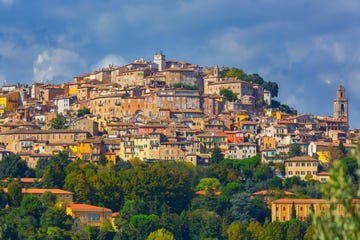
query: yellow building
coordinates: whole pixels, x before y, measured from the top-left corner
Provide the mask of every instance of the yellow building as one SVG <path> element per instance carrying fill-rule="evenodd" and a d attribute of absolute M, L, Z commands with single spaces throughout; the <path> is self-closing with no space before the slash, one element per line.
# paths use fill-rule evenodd
<path fill-rule="evenodd" d="M 71 203 L 73 204 L 69 204 L 66 208 L 66 214 L 72 216 L 75 220 L 75 218 L 79 219 L 82 224 L 84 224 L 94 226 L 101 226 L 105 220 L 110 220 L 112 215 L 112 210 L 107 208 L 99 207 L 91 205 L 85 204 L 77 204 Z"/>
<path fill-rule="evenodd" d="M 74 83 L 70 84 L 69 85 L 69 95 L 72 96 L 77 96 L 78 92 L 78 84 Z"/>
<path fill-rule="evenodd" d="M 9 113 L 15 110 L 19 103 L 20 97 L 20 93 L 18 92 L 7 92 L 9 93 L 1 94 L 0 97 L 0 115 L 4 115 Z"/>
<path fill-rule="evenodd" d="M 329 200 L 323 199 L 296 199 L 284 198 L 282 199 L 278 199 L 272 202 L 271 207 L 272 221 L 283 221 L 281 222 L 287 221 L 292 219 L 292 213 L 293 205 L 295 206 L 296 218 L 302 221 L 306 220 L 311 211 L 312 207 L 315 215 L 319 215 L 328 213 L 331 205 Z M 342 215 L 344 214 L 343 210 L 343 206 L 340 204 L 336 204 L 335 210 L 337 214 Z M 356 205 L 356 209 L 359 209 L 360 205 L 360 199 L 354 199 L 352 203 Z"/>
<path fill-rule="evenodd" d="M 285 160 L 284 165 L 285 163 L 285 176 L 286 178 L 295 176 L 299 176 L 302 180 L 304 180 L 306 176 L 311 177 L 313 178 L 311 179 L 316 179 L 318 168 L 319 161 L 309 156 L 298 156 L 296 157 L 290 158 Z"/>

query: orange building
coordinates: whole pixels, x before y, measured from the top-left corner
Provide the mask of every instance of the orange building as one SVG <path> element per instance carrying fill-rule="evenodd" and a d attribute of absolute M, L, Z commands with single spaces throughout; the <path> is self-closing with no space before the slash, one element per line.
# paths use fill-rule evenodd
<path fill-rule="evenodd" d="M 66 213 L 74 218 L 78 218 L 82 224 L 84 224 L 94 226 L 101 226 L 104 221 L 109 219 L 110 221 L 112 214 L 112 210 L 107 208 L 99 207 L 87 204 L 77 204 L 73 203 L 68 205 L 66 209 Z"/>

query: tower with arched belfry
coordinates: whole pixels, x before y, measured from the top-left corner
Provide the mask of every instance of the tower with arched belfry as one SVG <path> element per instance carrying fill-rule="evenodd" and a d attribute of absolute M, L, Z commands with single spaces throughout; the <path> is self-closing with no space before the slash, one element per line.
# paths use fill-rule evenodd
<path fill-rule="evenodd" d="M 341 85 L 337 88 L 336 95 L 336 96 L 334 100 L 334 113 L 333 117 L 336 119 L 348 120 L 348 100 L 345 93 L 345 88 Z"/>

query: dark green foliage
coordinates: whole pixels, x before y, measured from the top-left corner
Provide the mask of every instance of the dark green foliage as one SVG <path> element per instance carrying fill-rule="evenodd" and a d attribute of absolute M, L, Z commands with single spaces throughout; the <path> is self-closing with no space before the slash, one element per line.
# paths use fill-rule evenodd
<path fill-rule="evenodd" d="M 77 111 L 77 117 L 81 117 L 87 114 L 90 114 L 90 109 L 89 109 L 85 107 L 81 108 Z"/>
<path fill-rule="evenodd" d="M 243 77 L 242 80 L 249 82 L 251 82 L 255 84 L 263 85 L 265 82 L 262 77 L 258 74 L 256 73 L 252 73 L 254 74 L 248 74 Z"/>
<path fill-rule="evenodd" d="M 44 213 L 41 217 L 40 222 L 41 226 L 43 229 L 47 229 L 50 227 L 58 227 L 65 230 L 70 230 L 71 226 L 71 216 L 67 215 L 64 209 L 56 207 L 49 207 Z"/>
<path fill-rule="evenodd" d="M 25 173 L 30 170 L 29 169 L 25 161 L 24 161 L 18 156 L 14 154 L 10 154 L 10 155 L 4 157 L 0 162 L 0 179 L 9 178 L 24 177 L 28 174 Z"/>
<path fill-rule="evenodd" d="M 221 89 L 220 91 L 220 95 L 225 97 L 227 100 L 232 102 L 238 100 L 237 95 L 237 94 L 232 91 L 228 89 Z"/>
<path fill-rule="evenodd" d="M 0 210 L 5 207 L 8 201 L 7 193 L 6 195 L 5 193 L 0 187 Z"/>
<path fill-rule="evenodd" d="M 46 191 L 41 197 L 40 200 L 44 206 L 48 207 L 52 207 L 54 206 L 56 202 L 56 198 L 55 194 L 51 193 L 53 192 Z"/>
<path fill-rule="evenodd" d="M 49 125 L 51 129 L 67 129 L 68 127 L 68 123 L 66 119 L 63 115 L 57 114 L 55 118 L 51 119 Z"/>
<path fill-rule="evenodd" d="M 215 213 L 215 212 L 199 209 L 194 211 L 188 212 L 189 231 L 190 239 L 197 240 L 209 238 L 221 238 L 221 220 L 220 216 Z"/>
<path fill-rule="evenodd" d="M 237 220 L 242 222 L 245 221 L 258 221 L 263 223 L 267 217 L 269 218 L 270 217 L 270 213 L 269 209 L 267 209 L 263 201 L 259 198 L 250 198 L 249 194 L 245 192 L 240 193 L 236 194 L 230 199 L 231 206 L 230 209 L 230 214 L 231 212 L 232 219 Z"/>
<path fill-rule="evenodd" d="M 278 95 L 279 88 L 277 83 L 276 82 L 272 82 L 270 81 L 268 82 L 264 82 L 263 85 L 266 90 L 270 91 L 271 95 L 271 97 L 277 97 Z"/>
<path fill-rule="evenodd" d="M 291 219 L 296 219 L 296 211 L 294 202 L 292 203 L 291 214 Z"/>
<path fill-rule="evenodd" d="M 20 208 L 23 215 L 28 215 L 32 216 L 36 219 L 39 219 L 40 217 L 43 213 L 45 209 L 45 208 L 40 200 L 36 196 L 30 195 L 25 195 L 22 199 L 21 201 Z"/>
<path fill-rule="evenodd" d="M 133 240 L 139 239 L 143 239 L 144 237 L 149 235 L 150 233 L 158 228 L 158 216 L 157 216 L 153 214 L 149 215 L 141 214 L 140 215 L 136 215 L 130 218 L 130 220 L 128 224 L 128 229 L 126 233 L 128 237 L 128 239 L 135 239 Z"/>
<path fill-rule="evenodd" d="M 290 143 L 288 156 L 291 158 L 293 157 L 302 155 L 301 148 L 300 144 L 296 143 L 292 143 L 291 145 Z"/>
<path fill-rule="evenodd" d="M 21 184 L 17 181 L 12 181 L 8 186 L 8 197 L 9 205 L 12 206 L 20 206 L 20 205 L 22 198 L 22 189 Z"/>
<path fill-rule="evenodd" d="M 101 154 L 99 159 L 98 164 L 104 166 L 107 164 L 107 157 L 106 159 L 105 155 Z"/>
<path fill-rule="evenodd" d="M 265 226 L 264 227 L 263 229 L 261 238 L 264 239 L 273 239 L 280 240 L 285 239 L 285 234 L 282 225 L 279 221 L 275 221 L 270 223 Z"/>
<path fill-rule="evenodd" d="M 211 164 L 216 163 L 220 163 L 223 159 L 224 161 L 224 154 L 222 153 L 220 148 L 219 147 L 215 147 L 212 152 L 211 156 L 210 161 Z"/>

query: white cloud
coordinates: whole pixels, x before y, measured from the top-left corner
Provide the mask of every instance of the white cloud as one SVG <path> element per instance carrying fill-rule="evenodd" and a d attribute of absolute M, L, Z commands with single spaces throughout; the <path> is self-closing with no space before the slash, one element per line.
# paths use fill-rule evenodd
<path fill-rule="evenodd" d="M 10 6 L 14 4 L 13 3 L 16 1 L 14 0 L 0 0 L 0 4 L 1 3 L 6 6 Z"/>
<path fill-rule="evenodd" d="M 342 63 L 346 59 L 345 48 L 341 43 L 335 41 L 333 42 L 324 40 L 324 38 L 321 38 L 316 40 L 316 47 L 321 50 L 333 57 L 336 62 L 338 63 Z"/>
<path fill-rule="evenodd" d="M 116 55 L 108 54 L 110 55 L 107 55 L 91 67 L 93 69 L 100 69 L 106 67 L 107 67 L 110 65 L 114 65 L 121 66 L 127 64 L 127 62 L 123 57 Z"/>
<path fill-rule="evenodd" d="M 65 79 L 72 75 L 81 74 L 80 70 L 81 71 L 84 65 L 83 61 L 77 53 L 64 49 L 58 49 L 51 49 L 44 51 L 38 55 L 33 65 L 34 81 L 39 82 L 45 82 L 61 80 L 63 82 L 69 81 L 71 79 Z"/>

